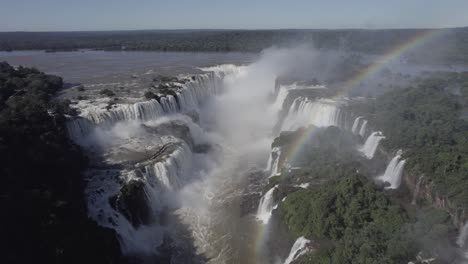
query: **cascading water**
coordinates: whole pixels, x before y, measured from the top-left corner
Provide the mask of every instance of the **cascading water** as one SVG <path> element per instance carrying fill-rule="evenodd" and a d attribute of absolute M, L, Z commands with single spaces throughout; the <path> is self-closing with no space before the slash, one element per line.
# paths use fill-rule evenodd
<path fill-rule="evenodd" d="M 368 120 L 364 120 L 359 131 L 359 135 L 364 138 L 366 134 L 367 124 L 368 124 Z"/>
<path fill-rule="evenodd" d="M 304 254 L 310 251 L 307 246 L 309 245 L 311 241 L 306 239 L 303 237 L 299 237 L 295 242 L 292 247 L 290 252 L 288 256 L 284 262 L 284 264 L 290 264 Z"/>
<path fill-rule="evenodd" d="M 277 175 L 279 171 L 279 163 L 281 152 L 281 148 L 277 147 L 274 147 L 271 152 L 270 155 L 267 166 L 267 170 L 269 173 L 270 177 L 273 176 Z"/>
<path fill-rule="evenodd" d="M 466 244 L 468 237 L 468 221 L 460 230 L 460 232 L 457 238 L 456 242 L 458 246 L 463 252 L 464 258 L 467 259 L 468 259 L 468 251 L 466 248 Z"/>
<path fill-rule="evenodd" d="M 275 209 L 276 205 L 274 203 L 274 198 L 273 196 L 274 192 L 277 188 L 277 186 L 275 186 L 272 188 L 264 194 L 260 200 L 257 212 L 257 219 L 261 221 L 264 224 L 268 224 L 269 220 L 271 217 L 273 209 Z"/>
<path fill-rule="evenodd" d="M 125 104 L 115 104 L 112 108 L 107 109 L 108 100 L 82 100 L 73 106 L 81 111 L 80 116 L 71 120 L 67 123 L 67 127 L 70 137 L 76 141 L 86 136 L 97 126 L 105 128 L 109 128 L 118 122 L 127 121 L 144 121 L 153 120 L 166 114 L 176 113 L 180 111 L 185 111 L 196 110 L 202 102 L 211 96 L 218 94 L 221 89 L 221 85 L 223 75 L 219 73 L 208 72 L 196 76 L 186 83 L 179 87 L 174 88 L 177 95 L 177 99 L 172 95 L 160 95 L 160 102 L 154 99 L 151 100 Z"/>
<path fill-rule="evenodd" d="M 366 158 L 371 159 L 374 157 L 376 151 L 381 140 L 385 138 L 385 136 L 383 136 L 382 132 L 378 131 L 372 133 L 371 134 L 367 139 L 362 147 L 359 148 L 359 150 Z"/>
<path fill-rule="evenodd" d="M 359 133 L 359 128 L 360 122 L 363 118 L 364 117 L 361 116 L 357 117 L 354 121 L 354 122 L 352 126 L 352 133 L 356 135 L 360 134 Z"/>
<path fill-rule="evenodd" d="M 192 166 L 191 162 L 192 160 L 192 152 L 188 146 L 184 143 L 180 143 L 180 145 L 171 153 L 168 156 L 153 164 L 147 165 L 144 166 L 144 171 L 147 177 L 152 177 L 157 178 L 159 182 L 169 190 L 174 190 L 178 189 L 182 186 L 189 171 Z"/>
<path fill-rule="evenodd" d="M 405 163 L 405 160 L 401 160 L 401 158 L 402 150 L 399 150 L 395 156 L 392 159 L 388 165 L 386 169 L 384 174 L 378 177 L 378 179 L 384 182 L 386 182 L 390 184 L 391 185 L 385 188 L 389 189 L 396 189 L 400 186 L 401 182 L 401 179 Z"/>
<path fill-rule="evenodd" d="M 289 93 L 289 91 L 286 87 L 280 86 L 279 89 L 278 93 L 275 100 L 273 104 L 273 107 L 278 110 L 281 110 L 283 106 L 283 104 Z"/>
<path fill-rule="evenodd" d="M 167 142 L 154 135 L 142 140 L 134 135 L 125 136 L 127 141 L 140 145 L 141 151 L 126 151 L 145 156 L 144 161 L 113 163 L 110 168 L 95 169 L 97 177 L 91 177 L 88 188 L 90 215 L 102 225 L 115 229 L 119 235 L 124 253 L 139 253 L 154 254 L 162 239 L 162 233 L 170 229 L 152 222 L 136 225 L 123 213 L 110 205 L 110 198 L 122 193 L 122 186 L 128 183 L 142 182 L 146 201 L 154 215 L 160 214 L 162 207 L 167 206 L 167 193 L 177 198 L 170 212 L 193 237 L 193 244 L 198 254 L 208 257 L 208 263 L 252 263 L 257 260 L 251 255 L 253 251 L 246 241 L 253 241 L 252 232 L 245 232 L 239 239 L 236 232 L 258 230 L 253 229 L 268 223 L 275 207 L 274 194 L 277 186 L 267 191 L 260 201 L 257 212 L 258 222 L 250 217 L 240 218 L 240 199 L 245 186 L 245 175 L 251 168 L 263 163 L 272 140 L 271 135 L 284 101 L 289 92 L 281 88 L 274 103 L 269 100 L 276 77 L 287 73 L 283 68 L 294 71 L 297 60 L 304 59 L 304 52 L 300 51 L 291 58 L 289 52 L 281 51 L 277 54 L 262 54 L 267 58 L 248 66 L 225 65 L 201 69 L 208 72 L 196 77 L 167 94 L 140 106 L 132 106 L 139 103 L 113 106 L 109 111 L 82 111 L 82 117 L 93 126 L 101 126 L 102 130 L 130 121 L 146 124 L 168 114 L 197 110 L 202 126 L 213 133 L 220 141 L 210 142 L 219 147 L 222 161 L 217 164 L 210 155 L 210 161 L 203 161 L 199 153 L 193 154 L 190 144 L 169 142 L 176 146 L 176 150 L 148 159 L 148 151 L 151 155 Z M 320 127 L 339 126 L 342 118 L 339 101 L 323 99 L 309 99 L 301 96 L 294 101 L 283 123 L 286 131 L 312 124 Z M 278 171 L 280 150 L 272 157 L 268 169 L 275 175 Z M 78 136 L 83 131 L 89 132 L 88 123 L 71 126 Z M 219 94 L 222 88 L 224 93 L 198 108 L 203 99 Z M 292 261 L 296 258 L 303 247 L 299 245 L 291 251 Z M 113 148 L 121 151 L 131 144 L 114 144 Z M 211 167 L 194 168 L 199 162 L 211 163 Z M 185 179 L 193 174 L 198 175 L 196 179 L 187 184 Z M 163 141 L 146 148 L 154 140 Z"/>
<path fill-rule="evenodd" d="M 164 229 L 156 218 L 161 214 L 162 210 L 172 203 L 168 201 L 170 193 L 177 192 L 199 171 L 193 164 L 196 155 L 198 161 L 203 154 L 193 154 L 191 146 L 185 139 L 172 136 L 180 126 L 166 126 L 160 129 L 157 128 L 176 119 L 188 128 L 188 136 L 192 138 L 200 138 L 201 128 L 192 122 L 191 118 L 176 113 L 196 110 L 208 97 L 215 95 L 221 90 L 220 83 L 221 74 L 209 72 L 194 77 L 183 85 L 174 88 L 177 96 L 169 95 L 160 96 L 158 100 L 153 100 L 114 105 L 109 110 L 105 109 L 109 99 L 81 100 L 74 106 L 81 111 L 80 117 L 71 119 L 67 124 L 69 136 L 100 160 L 88 172 L 88 185 L 86 190 L 89 214 L 99 225 L 114 229 L 117 234 L 124 254 L 155 254 L 159 245 L 163 242 Z M 131 203 L 133 199 L 140 199 L 138 204 Z M 183 128 L 179 135 L 185 137 Z M 196 166 L 203 170 L 204 164 Z M 127 98 L 130 102 L 135 99 Z M 133 198 L 126 197 L 131 194 Z"/>
<path fill-rule="evenodd" d="M 293 102 L 282 125 L 281 131 L 292 131 L 304 126 L 313 125 L 320 127 L 336 126 L 340 126 L 340 116 L 341 112 L 339 106 L 340 102 L 328 99 L 320 99 L 314 100 L 303 97 L 297 97 Z"/>

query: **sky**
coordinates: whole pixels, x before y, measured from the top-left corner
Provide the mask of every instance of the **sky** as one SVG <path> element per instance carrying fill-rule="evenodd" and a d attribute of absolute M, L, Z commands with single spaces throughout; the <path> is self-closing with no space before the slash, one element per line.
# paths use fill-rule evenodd
<path fill-rule="evenodd" d="M 0 0 L 0 31 L 60 31 L 105 30 L 162 29 L 269 29 L 302 28 L 321 29 L 354 28 L 423 28 L 468 26 L 468 0 L 304 0 L 168 0 L 164 1 L 160 0 Z"/>

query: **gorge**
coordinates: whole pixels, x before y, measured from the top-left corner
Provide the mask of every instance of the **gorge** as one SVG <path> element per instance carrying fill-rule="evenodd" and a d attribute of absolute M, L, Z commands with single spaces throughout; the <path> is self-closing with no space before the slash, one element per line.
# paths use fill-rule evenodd
<path fill-rule="evenodd" d="M 462 197 L 448 198 L 430 189 L 438 180 L 423 181 L 431 177 L 426 170 L 420 171 L 425 158 L 420 156 L 415 140 L 402 136 L 396 123 L 391 124 L 391 99 L 404 100 L 393 91 L 375 99 L 352 95 L 352 91 L 342 92 L 343 83 L 321 80 L 322 85 L 311 81 L 310 75 L 321 76 L 320 60 L 316 50 L 301 46 L 293 49 L 268 48 L 251 64 L 217 64 L 197 68 L 197 72 L 165 77 L 151 73 L 130 78 L 135 82 L 148 79 L 148 83 L 138 86 L 102 85 L 112 87 L 114 95 L 106 95 L 94 84 L 85 84 L 81 100 L 76 95 L 79 88 L 75 86 L 57 97 L 62 100 L 69 99 L 71 112 L 65 114 L 67 136 L 81 148 L 89 160 L 84 173 L 86 182 L 85 193 L 89 217 L 100 226 L 114 231 L 122 254 L 137 262 L 187 263 L 327 263 L 348 257 L 352 263 L 380 259 L 382 263 L 423 263 L 420 259 L 435 257 L 443 263 L 463 260 L 466 234 Z M 405 113 L 400 116 L 416 119 L 417 113 Z M 439 128 L 437 119 L 425 123 Z M 425 204 L 427 196 L 436 203 Z M 379 253 L 371 252 L 376 247 Z"/>

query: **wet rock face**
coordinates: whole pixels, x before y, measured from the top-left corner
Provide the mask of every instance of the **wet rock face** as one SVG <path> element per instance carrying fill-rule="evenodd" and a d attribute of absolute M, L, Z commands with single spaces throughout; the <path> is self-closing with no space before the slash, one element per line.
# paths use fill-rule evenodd
<path fill-rule="evenodd" d="M 212 146 L 209 144 L 198 144 L 193 147 L 193 151 L 196 153 L 207 153 L 211 151 L 212 150 Z"/>
<path fill-rule="evenodd" d="M 153 217 L 151 210 L 148 205 L 144 188 L 144 183 L 138 180 L 132 180 L 122 187 L 119 193 L 108 200 L 113 208 L 121 213 L 136 227 L 144 224 L 148 224 L 152 221 Z"/>
<path fill-rule="evenodd" d="M 245 190 L 242 195 L 240 207 L 241 207 L 241 217 L 250 214 L 254 214 L 257 212 L 260 200 L 263 194 L 262 193 L 263 187 L 266 183 L 265 180 L 265 176 L 263 171 L 258 171 L 252 173 L 247 176 L 248 184 Z"/>
<path fill-rule="evenodd" d="M 145 130 L 150 133 L 154 133 L 160 135 L 171 135 L 175 137 L 183 140 L 191 147 L 193 147 L 194 143 L 194 141 L 191 135 L 189 127 L 183 123 L 178 121 L 173 121 L 171 122 L 162 124 L 155 127 L 146 125 L 142 125 Z"/>
<path fill-rule="evenodd" d="M 413 199 L 412 203 L 416 204 L 419 202 L 426 202 L 432 205 L 433 207 L 445 210 L 450 216 L 454 225 L 459 229 L 463 228 L 463 226 L 468 220 L 468 214 L 465 207 L 462 207 L 456 204 L 451 201 L 446 197 L 439 194 L 435 189 L 434 183 L 430 179 L 430 178 L 423 175 L 419 175 L 415 173 L 404 171 L 403 174 L 403 185 L 409 189 L 413 195 Z"/>

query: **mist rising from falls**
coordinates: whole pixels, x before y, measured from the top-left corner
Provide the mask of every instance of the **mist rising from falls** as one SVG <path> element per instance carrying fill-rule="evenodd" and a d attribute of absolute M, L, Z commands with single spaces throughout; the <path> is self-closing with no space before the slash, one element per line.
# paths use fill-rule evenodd
<path fill-rule="evenodd" d="M 378 177 L 378 179 L 384 182 L 386 182 L 390 184 L 391 185 L 385 188 L 389 189 L 396 189 L 400 186 L 401 182 L 401 179 L 405 163 L 405 160 L 402 160 L 401 157 L 402 152 L 400 149 L 395 156 L 392 159 L 388 165 L 386 169 L 384 174 Z"/>
<path fill-rule="evenodd" d="M 275 186 L 272 188 L 264 194 L 260 200 L 257 212 L 257 219 L 259 219 L 263 224 L 267 224 L 268 223 L 271 216 L 273 210 L 276 206 L 274 203 L 274 192 L 277 188 L 277 186 Z"/>
<path fill-rule="evenodd" d="M 178 236 L 176 228 L 170 224 L 160 224 L 157 216 L 168 213 L 191 234 L 197 253 L 208 258 L 210 263 L 251 263 L 256 261 L 253 250 L 237 236 L 242 230 L 244 236 L 254 236 L 256 231 L 248 229 L 262 225 L 253 217 L 241 218 L 239 202 L 246 184 L 245 179 L 250 172 L 263 173 L 274 136 L 273 131 L 278 122 L 278 115 L 290 91 L 280 87 L 273 103 L 270 96 L 274 93 L 276 77 L 303 70 L 303 65 L 313 60 L 315 52 L 303 47 L 295 49 L 271 49 L 264 51 L 258 62 L 245 66 L 223 65 L 201 69 L 206 72 L 171 90 L 171 94 L 158 94 L 158 100 L 143 101 L 139 98 L 127 98 L 127 103 L 115 105 L 106 110 L 109 100 L 82 100 L 76 106 L 82 113 L 68 124 L 68 131 L 71 137 L 84 146 L 97 161 L 89 171 L 88 198 L 89 215 L 101 225 L 115 230 L 118 234 L 124 254 L 155 254 L 164 234 L 171 233 L 175 243 L 188 243 L 186 236 Z M 339 124 L 340 114 L 334 101 L 321 99 L 315 101 L 318 112 L 312 123 L 325 126 Z M 259 215 L 262 223 L 268 222 L 266 215 L 271 215 L 273 196 L 272 190 L 259 205 Z M 306 126 L 310 121 L 303 118 L 311 110 L 309 104 L 303 102 L 303 112 L 294 118 L 293 125 Z M 280 151 L 275 150 L 267 170 L 274 175 L 278 172 Z M 136 192 L 143 201 L 136 206 L 126 199 L 126 195 Z M 205 143 L 215 147 L 205 153 L 196 152 L 195 145 Z M 185 113 L 195 110 L 199 116 L 199 126 Z M 148 219 L 141 219 L 140 211 L 148 211 Z M 247 241 L 254 241 L 254 237 L 241 237 Z M 180 127 L 189 127 L 187 133 Z"/>
<path fill-rule="evenodd" d="M 371 159 L 373 158 L 376 151 L 381 140 L 385 138 L 382 133 L 383 132 L 377 131 L 370 134 L 363 146 L 359 148 L 359 150 L 366 158 Z"/>
<path fill-rule="evenodd" d="M 107 99 L 81 100 L 75 105 L 81 112 L 80 116 L 69 121 L 67 125 L 69 135 L 91 155 L 93 164 L 88 173 L 87 197 L 89 216 L 95 220 L 99 225 L 114 229 L 117 233 L 123 254 L 138 254 L 149 255 L 157 253 L 157 248 L 163 241 L 163 235 L 169 228 L 160 224 L 158 219 L 162 212 L 177 205 L 176 193 L 187 184 L 199 178 L 202 171 L 210 168 L 213 159 L 204 154 L 193 154 L 193 145 L 217 142 L 215 137 L 205 131 L 188 116 L 179 114 L 196 110 L 208 99 L 218 94 L 221 90 L 220 84 L 224 73 L 209 72 L 195 76 L 188 82 L 175 88 L 175 95 L 160 95 L 158 100 L 132 102 L 133 98 L 128 98 L 128 103 L 114 105 L 107 111 Z M 137 204 L 132 203 L 132 199 L 140 199 Z"/>
<path fill-rule="evenodd" d="M 264 51 L 260 59 L 251 65 L 237 67 L 235 71 L 225 75 L 223 83 L 223 93 L 214 98 L 200 110 L 201 124 L 209 130 L 214 132 L 219 136 L 223 146 L 223 161 L 197 181 L 183 188 L 180 194 L 183 206 L 176 212 L 194 235 L 194 242 L 198 252 L 208 257 L 211 263 L 255 263 L 254 249 L 250 247 L 244 242 L 239 241 L 239 232 L 250 226 L 258 225 L 256 221 L 240 218 L 239 204 L 247 175 L 251 170 L 263 171 L 266 166 L 268 170 L 275 171 L 277 161 L 272 158 L 267 166 L 267 159 L 273 139 L 273 129 L 278 121 L 278 114 L 288 93 L 287 89 L 279 89 L 275 101 L 271 103 L 271 95 L 274 91 L 275 83 L 277 77 L 301 67 L 303 61 L 312 61 L 310 50 L 304 48 L 292 49 L 272 49 Z M 215 72 L 225 71 L 225 67 L 233 67 L 224 65 L 203 69 Z M 245 230 L 244 236 L 254 235 L 255 232 Z"/>
<path fill-rule="evenodd" d="M 292 131 L 304 126 L 313 125 L 319 127 L 340 126 L 341 111 L 339 107 L 339 103 L 336 101 L 325 99 L 311 99 L 303 97 L 299 97 L 294 100 L 282 125 L 281 131 Z"/>
<path fill-rule="evenodd" d="M 289 264 L 291 263 L 302 255 L 310 251 L 309 250 L 307 247 L 310 242 L 310 240 L 308 240 L 303 237 L 299 237 L 295 242 L 292 247 L 290 252 L 284 263 L 285 264 Z"/>

